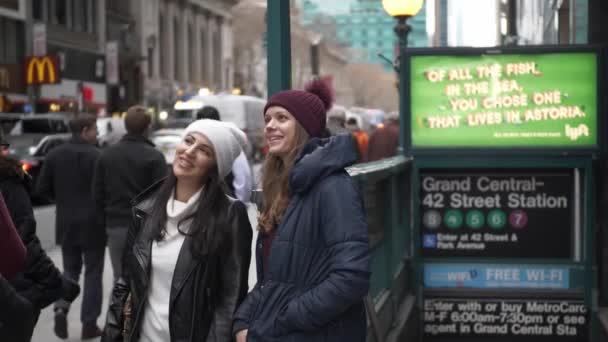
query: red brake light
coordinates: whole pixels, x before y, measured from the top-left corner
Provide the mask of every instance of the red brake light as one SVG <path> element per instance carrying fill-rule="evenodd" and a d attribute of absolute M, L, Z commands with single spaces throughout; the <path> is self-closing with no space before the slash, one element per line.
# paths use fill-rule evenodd
<path fill-rule="evenodd" d="M 29 172 L 34 166 L 38 165 L 38 161 L 32 160 L 34 161 L 22 160 L 21 159 L 22 166 L 22 170 L 26 172 Z"/>

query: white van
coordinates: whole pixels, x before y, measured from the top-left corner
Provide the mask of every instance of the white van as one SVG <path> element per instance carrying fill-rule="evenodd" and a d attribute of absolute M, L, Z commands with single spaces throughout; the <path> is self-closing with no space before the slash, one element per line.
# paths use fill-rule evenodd
<path fill-rule="evenodd" d="M 195 120 L 199 110 L 206 106 L 211 106 L 216 108 L 219 112 L 221 120 L 227 122 L 231 122 L 245 132 L 251 145 L 251 151 L 247 151 L 248 156 L 255 161 L 261 160 L 263 157 L 264 137 L 263 132 L 264 128 L 263 109 L 267 101 L 259 97 L 225 94 L 227 95 L 215 95 L 195 96 L 186 101 L 177 101 L 174 107 L 174 118 L 180 121 Z"/>
<path fill-rule="evenodd" d="M 108 146 L 112 145 L 120 141 L 123 136 L 127 133 L 125 125 L 123 118 L 113 117 L 104 117 L 97 119 L 96 123 L 98 131 L 98 135 L 97 139 L 100 147 L 104 148 Z"/>

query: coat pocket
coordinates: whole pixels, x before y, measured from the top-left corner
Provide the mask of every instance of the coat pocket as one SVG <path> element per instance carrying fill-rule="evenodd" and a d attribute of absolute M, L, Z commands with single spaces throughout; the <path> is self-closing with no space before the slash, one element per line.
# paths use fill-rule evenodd
<path fill-rule="evenodd" d="M 259 336 L 268 337 L 276 337 L 284 334 L 285 332 L 277 326 L 277 319 L 281 311 L 296 294 L 296 290 L 295 285 L 270 281 L 263 285 L 262 292 L 262 297 L 252 317 L 253 322 L 250 329 L 254 330 Z"/>

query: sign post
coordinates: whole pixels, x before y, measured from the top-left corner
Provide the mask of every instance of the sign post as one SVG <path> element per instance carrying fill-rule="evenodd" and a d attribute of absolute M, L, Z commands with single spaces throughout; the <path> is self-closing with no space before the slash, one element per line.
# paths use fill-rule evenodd
<path fill-rule="evenodd" d="M 33 22 L 31 16 L 32 18 L 32 13 L 29 13 L 28 17 L 29 17 L 31 24 L 31 32 L 32 38 L 31 40 L 32 48 L 31 52 L 33 57 L 41 57 L 47 55 L 47 36 L 46 23 L 42 22 Z M 40 84 L 43 84 L 45 82 L 39 83 L 30 81 L 28 82 L 26 77 L 26 83 L 31 94 L 30 99 L 30 107 L 32 112 L 35 113 L 37 104 L 40 94 Z M 27 60 L 24 65 L 28 64 Z M 26 76 L 27 78 L 27 71 Z"/>
<path fill-rule="evenodd" d="M 33 26 L 33 56 L 43 56 L 47 54 L 47 44 L 46 23 L 35 23 Z"/>
<path fill-rule="evenodd" d="M 410 85 L 407 90 L 409 106 L 407 118 L 411 130 L 406 143 L 406 152 L 413 156 L 412 188 L 415 246 L 414 256 L 417 281 L 420 286 L 418 305 L 422 318 L 420 328 L 423 340 L 455 342 L 472 340 L 513 341 L 598 342 L 596 302 L 594 223 L 593 157 L 599 152 L 601 124 L 598 102 L 599 53 L 591 48 L 556 49 L 514 49 L 487 51 L 482 49 L 410 50 L 409 63 Z"/>

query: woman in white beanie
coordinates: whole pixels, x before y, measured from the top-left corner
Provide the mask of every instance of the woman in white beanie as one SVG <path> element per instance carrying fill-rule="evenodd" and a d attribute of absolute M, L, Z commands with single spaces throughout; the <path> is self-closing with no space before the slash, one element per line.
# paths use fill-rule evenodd
<path fill-rule="evenodd" d="M 245 135 L 233 125 L 213 120 L 197 120 L 187 127 L 182 143 L 178 146 L 170 175 L 133 199 L 134 222 L 130 230 L 123 261 L 125 270 L 121 279 L 116 283 L 112 294 L 103 341 L 231 341 L 232 315 L 247 293 L 252 230 L 244 204 L 227 196 L 224 190 L 223 180 L 246 142 Z"/>

